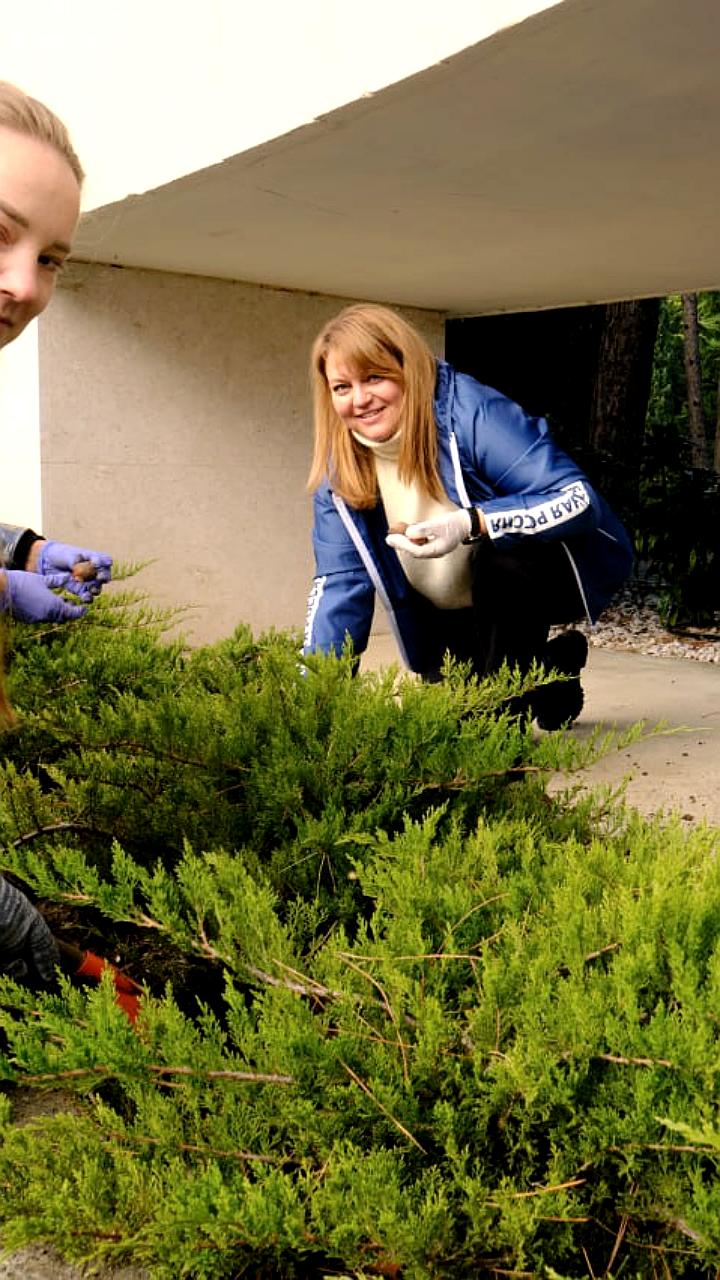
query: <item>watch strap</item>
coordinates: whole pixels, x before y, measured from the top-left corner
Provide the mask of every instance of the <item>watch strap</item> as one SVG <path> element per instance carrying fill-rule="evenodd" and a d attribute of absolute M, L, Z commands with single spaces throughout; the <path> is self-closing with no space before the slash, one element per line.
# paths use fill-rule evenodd
<path fill-rule="evenodd" d="M 474 506 L 464 508 L 470 519 L 470 533 L 462 540 L 464 545 L 472 544 L 478 541 L 482 538 L 482 533 L 478 509 Z"/>

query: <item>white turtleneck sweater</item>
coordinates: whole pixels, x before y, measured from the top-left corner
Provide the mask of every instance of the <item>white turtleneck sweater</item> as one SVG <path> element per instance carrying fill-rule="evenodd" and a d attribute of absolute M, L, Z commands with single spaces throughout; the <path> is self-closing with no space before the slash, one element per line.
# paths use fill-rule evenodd
<path fill-rule="evenodd" d="M 398 469 L 401 431 L 386 441 L 369 441 L 353 430 L 353 437 L 373 454 L 380 493 L 389 526 L 402 522 L 409 525 L 443 515 L 459 508 L 446 495 L 441 502 L 424 493 L 415 484 L 407 485 L 399 480 Z M 413 587 L 439 609 L 457 609 L 471 606 L 470 546 L 461 545 L 447 555 L 436 558 L 417 558 L 401 550 L 397 551 L 404 573 Z"/>

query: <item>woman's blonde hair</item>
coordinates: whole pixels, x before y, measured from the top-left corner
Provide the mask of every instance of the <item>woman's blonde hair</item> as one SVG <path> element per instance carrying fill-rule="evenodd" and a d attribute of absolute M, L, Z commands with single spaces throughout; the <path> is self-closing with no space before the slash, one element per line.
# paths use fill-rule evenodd
<path fill-rule="evenodd" d="M 0 126 L 31 137 L 50 145 L 67 161 L 79 185 L 83 182 L 84 172 L 71 142 L 67 128 L 55 114 L 42 103 L 8 82 L 0 81 Z"/>
<path fill-rule="evenodd" d="M 437 431 L 433 408 L 437 360 L 417 329 L 392 310 L 378 304 L 363 304 L 350 305 L 324 326 L 313 345 L 311 361 L 314 401 L 314 452 L 308 486 L 313 491 L 328 477 L 334 491 L 357 509 L 375 506 L 378 496 L 375 466 L 372 451 L 361 446 L 334 410 L 326 373 L 327 359 L 331 352 L 362 378 L 375 373 L 401 383 L 404 391 L 400 422 L 401 446 L 398 464 L 398 477 L 406 484 L 414 483 L 434 498 L 443 498 L 437 463 Z"/>

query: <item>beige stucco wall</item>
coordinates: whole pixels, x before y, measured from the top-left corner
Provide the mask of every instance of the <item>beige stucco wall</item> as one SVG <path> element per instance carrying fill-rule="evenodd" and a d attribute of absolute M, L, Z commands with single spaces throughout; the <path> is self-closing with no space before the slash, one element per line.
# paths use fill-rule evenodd
<path fill-rule="evenodd" d="M 308 350 L 318 329 L 342 304 L 342 300 L 203 278 L 77 264 L 71 268 L 40 325 L 40 407 L 44 530 L 58 537 L 110 550 L 119 561 L 152 560 L 136 582 L 158 603 L 192 606 L 181 628 L 195 642 L 211 641 L 229 633 L 239 621 L 248 621 L 256 632 L 271 627 L 302 626 L 312 567 L 310 544 L 311 503 L 304 489 L 312 443 L 307 371 Z M 409 311 L 439 353 L 443 350 L 443 317 L 437 313 Z"/>

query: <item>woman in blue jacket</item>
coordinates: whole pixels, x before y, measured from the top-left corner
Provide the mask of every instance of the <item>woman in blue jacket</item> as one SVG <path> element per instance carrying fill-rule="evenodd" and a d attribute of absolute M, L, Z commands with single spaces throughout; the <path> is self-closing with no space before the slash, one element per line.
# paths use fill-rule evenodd
<path fill-rule="evenodd" d="M 384 605 L 404 662 L 427 679 L 437 679 L 445 652 L 471 663 L 480 676 L 491 674 L 505 662 L 527 672 L 534 659 L 574 679 L 546 685 L 533 695 L 529 708 L 543 728 L 555 728 L 576 718 L 584 704 L 579 674 L 587 658 L 587 643 L 581 631 L 567 629 L 548 641 L 550 627 L 585 618 L 593 623 L 629 574 L 632 561 L 631 543 L 623 526 L 574 461 L 555 444 L 544 419 L 530 417 L 514 402 L 436 359 L 417 330 L 392 310 L 371 303 L 348 307 L 322 329 L 313 347 L 315 449 L 309 484 L 314 493 L 314 542 L 316 573 L 308 604 L 305 651 L 341 652 L 348 637 L 357 655 L 366 649 L 376 594 Z"/>

